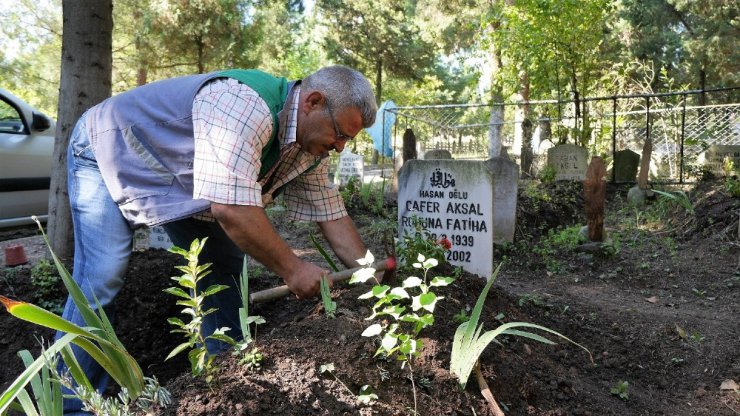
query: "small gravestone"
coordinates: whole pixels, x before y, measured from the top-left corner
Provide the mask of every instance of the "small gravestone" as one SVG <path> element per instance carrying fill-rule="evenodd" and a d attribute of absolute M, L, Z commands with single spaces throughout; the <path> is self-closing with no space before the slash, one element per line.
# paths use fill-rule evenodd
<path fill-rule="evenodd" d="M 588 164 L 588 151 L 582 147 L 570 144 L 563 144 L 550 148 L 547 153 L 548 157 L 547 165 L 553 167 L 556 172 L 555 180 L 576 180 L 580 181 L 584 180 Z"/>
<path fill-rule="evenodd" d="M 168 249 L 174 246 L 174 243 L 170 239 L 164 228 L 159 226 L 155 226 L 150 228 L 149 241 L 149 248 L 157 248 Z"/>
<path fill-rule="evenodd" d="M 626 150 L 619 151 L 614 154 L 614 165 L 613 163 L 614 178 L 615 182 L 635 182 L 637 173 L 640 162 L 640 154 L 628 149 Z"/>
<path fill-rule="evenodd" d="M 364 164 L 363 157 L 345 150 L 340 155 L 334 182 L 339 185 L 345 185 L 353 178 L 357 178 L 361 184 L 364 178 Z"/>
<path fill-rule="evenodd" d="M 727 159 L 732 162 L 736 171 L 740 168 L 740 146 L 736 145 L 712 145 L 704 152 L 703 157 L 700 157 L 700 161 L 716 176 L 725 176 L 725 165 Z"/>
<path fill-rule="evenodd" d="M 159 226 L 148 228 L 143 228 L 137 229 L 134 233 L 134 238 L 133 251 L 141 251 L 153 248 L 169 249 L 175 245 L 170 239 L 163 227 Z"/>
<path fill-rule="evenodd" d="M 424 160 L 447 160 L 452 159 L 452 155 L 448 150 L 442 149 L 434 149 L 424 152 Z"/>
<path fill-rule="evenodd" d="M 453 246 L 446 254 L 446 258 L 451 264 L 463 267 L 467 271 L 487 278 L 493 273 L 493 243 L 512 242 L 515 226 L 518 168 L 516 164 L 504 158 L 494 158 L 486 161 L 436 160 L 412 160 L 405 163 L 399 174 L 398 213 L 399 235 L 414 233 L 414 216 L 436 239 L 447 238 Z"/>

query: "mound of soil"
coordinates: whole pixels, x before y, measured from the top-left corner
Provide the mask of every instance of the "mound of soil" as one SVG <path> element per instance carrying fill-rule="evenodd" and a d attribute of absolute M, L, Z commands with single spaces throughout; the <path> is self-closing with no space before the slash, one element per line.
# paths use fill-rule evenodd
<path fill-rule="evenodd" d="M 553 255 L 562 267 L 554 272 L 534 249 L 549 229 L 575 225 L 581 221 L 582 203 L 580 184 L 556 184 L 529 190 L 521 186 L 516 245 L 494 253 L 495 262 L 507 261 L 487 299 L 481 321 L 488 330 L 505 322 L 524 321 L 544 325 L 587 347 L 593 353 L 593 365 L 585 351 L 564 341 L 549 346 L 524 338 L 504 337 L 484 351 L 480 359 L 483 376 L 507 415 L 737 415 L 740 411 L 740 393 L 720 390 L 723 380 L 740 381 L 740 326 L 740 278 L 737 227 L 738 200 L 721 192 L 719 184 L 688 193 L 695 204 L 693 215 L 676 209 L 665 214 L 665 227 L 654 231 L 639 224 L 627 226 L 635 212 L 625 208 L 625 189 L 610 187 L 606 226 L 620 244 L 611 257 L 561 248 Z M 449 371 L 450 352 L 459 312 L 472 308 L 485 282 L 464 272 L 453 285 L 436 291 L 445 298 L 437 303 L 435 325 L 422 331 L 423 355 L 403 369 L 397 361 L 374 358 L 378 340 L 361 337 L 371 305 L 357 298 L 368 287 L 337 285 L 331 293 L 339 308 L 335 319 L 327 318 L 319 301 L 287 298 L 253 307 L 250 313 L 263 316 L 268 322 L 258 328 L 257 345 L 265 356 L 260 370 L 249 370 L 238 363 L 238 358 L 225 353 L 216 360 L 220 370 L 211 385 L 191 376 L 184 354 L 164 363 L 165 356 L 182 340 L 172 333 L 165 319 L 180 314 L 173 298 L 160 290 L 169 286 L 178 258 L 159 249 L 133 254 L 125 287 L 117 301 L 117 332 L 148 375 L 155 375 L 173 393 L 174 404 L 157 412 L 164 415 L 412 415 L 415 406 L 418 415 L 491 415 L 473 376 L 463 390 Z M 38 349 L 33 335 L 50 335 L 0 312 L 0 361 L 7 370 L 0 375 L 2 389 L 23 369 L 14 352 L 22 348 Z M 279 230 L 299 255 L 322 263 L 307 235 L 318 234 L 316 227 L 275 218 Z M 355 221 L 378 257 L 385 251 L 380 224 L 388 219 L 355 209 Z M 1 293 L 28 299 L 35 289 L 28 283 L 30 268 L 5 269 Z M 252 291 L 281 284 L 275 277 L 263 273 L 251 276 Z M 379 398 L 371 404 L 359 404 L 355 397 L 363 385 L 371 385 Z M 334 374 L 319 373 L 321 365 L 334 363 Z M 451 268 L 442 268 L 434 274 L 452 274 Z"/>

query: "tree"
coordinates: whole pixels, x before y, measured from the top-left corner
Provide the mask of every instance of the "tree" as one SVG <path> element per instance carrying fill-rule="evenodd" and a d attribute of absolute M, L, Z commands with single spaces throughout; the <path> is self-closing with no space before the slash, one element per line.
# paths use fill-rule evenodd
<path fill-rule="evenodd" d="M 67 188 L 67 165 L 66 157 L 70 134 L 74 125 L 84 111 L 111 95 L 112 42 L 112 0 L 62 0 L 63 30 L 59 107 L 50 190 L 49 211 L 49 236 L 52 248 L 59 257 L 68 261 L 73 253 L 73 235 Z"/>
<path fill-rule="evenodd" d="M 0 8 L 0 85 L 53 117 L 57 111 L 59 67 L 62 31 L 61 0 L 39 2 L 35 0 L 17 0 L 12 7 Z"/>
<path fill-rule="evenodd" d="M 387 72 L 399 78 L 422 79 L 424 74 L 433 66 L 436 51 L 434 45 L 421 37 L 419 29 L 414 20 L 415 10 L 411 1 L 403 2 L 388 0 L 382 0 L 371 2 L 360 0 L 321 0 L 316 4 L 324 11 L 328 32 L 325 43 L 329 56 L 344 64 L 355 68 L 365 73 L 373 74 L 375 79 L 375 94 L 379 105 L 383 99 L 383 73 Z"/>

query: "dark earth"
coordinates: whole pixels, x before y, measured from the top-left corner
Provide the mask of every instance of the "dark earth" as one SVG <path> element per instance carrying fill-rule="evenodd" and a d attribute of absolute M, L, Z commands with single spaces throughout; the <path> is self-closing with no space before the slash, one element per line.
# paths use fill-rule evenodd
<path fill-rule="evenodd" d="M 488 346 L 480 359 L 483 376 L 506 415 L 740 415 L 740 392 L 719 388 L 727 380 L 740 382 L 740 244 L 738 233 L 739 199 L 728 195 L 719 180 L 686 188 L 694 213 L 659 197 L 641 211 L 626 205 L 627 186 L 608 186 L 606 227 L 614 243 L 602 251 L 589 246 L 559 245 L 548 232 L 585 224 L 581 183 L 520 184 L 515 243 L 495 250 L 494 263 L 506 262 L 486 302 L 481 321 L 488 330 L 505 322 L 524 321 L 547 326 L 586 346 L 593 355 L 593 365 L 587 353 L 563 340 L 552 347 L 522 338 L 504 337 Z M 413 363 L 413 389 L 408 366 L 402 370 L 398 362 L 373 358 L 378 340 L 362 337 L 371 303 L 356 298 L 368 288 L 338 284 L 331 293 L 338 306 L 337 319 L 328 319 L 320 301 L 287 298 L 253 307 L 250 314 L 263 316 L 268 322 L 258 328 L 257 345 L 265 356 L 260 370 L 248 370 L 229 354 L 218 357 L 219 373 L 210 385 L 192 376 L 184 353 L 164 363 L 166 355 L 182 341 L 179 334 L 171 334 L 166 318 L 180 315 L 173 296 L 164 293 L 180 259 L 162 249 L 133 253 L 124 290 L 118 298 L 116 332 L 147 375 L 155 375 L 173 394 L 173 404 L 155 413 L 168 415 L 409 415 L 414 413 L 414 390 L 419 415 L 492 415 L 473 375 L 463 391 L 448 370 L 452 338 L 458 323 L 453 316 L 474 306 L 485 280 L 465 273 L 451 286 L 436 291 L 446 297 L 437 304 L 435 325 L 421 332 L 425 350 Z M 26 348 L 38 353 L 40 337 L 48 340 L 53 334 L 0 312 L 0 388 L 4 389 L 24 368 L 15 352 Z M 395 200 L 386 194 L 384 210 L 376 210 L 356 195 L 349 198 L 350 212 L 377 258 L 385 255 L 387 231 L 395 228 Z M 63 286 L 41 299 L 31 281 L 31 265 L 1 269 L 0 294 L 27 301 L 61 303 Z M 280 232 L 301 257 L 324 262 L 307 237 L 318 230 L 314 225 L 287 221 L 279 212 L 272 214 Z M 253 265 L 249 290 L 258 290 L 282 284 L 276 277 Z M 379 398 L 371 404 L 358 404 L 355 396 L 363 385 L 372 385 Z M 334 363 L 336 377 L 318 372 L 321 365 Z M 3 233 L 3 241 L 25 235 L 16 231 Z M 451 275 L 452 268 L 441 266 L 433 275 Z M 613 388 L 627 381 L 621 398 Z"/>

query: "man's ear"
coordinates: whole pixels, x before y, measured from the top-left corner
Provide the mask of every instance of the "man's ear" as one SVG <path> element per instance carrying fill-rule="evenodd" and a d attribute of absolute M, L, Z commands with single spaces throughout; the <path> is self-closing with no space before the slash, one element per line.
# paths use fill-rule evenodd
<path fill-rule="evenodd" d="M 307 114 L 311 111 L 324 106 L 324 102 L 325 98 L 321 92 L 317 91 L 311 91 L 305 97 L 302 102 L 301 106 L 305 114 Z"/>

